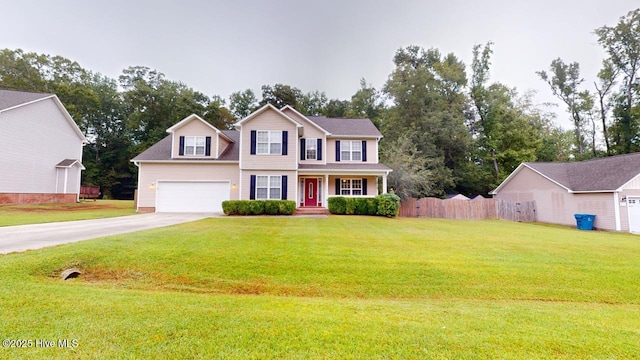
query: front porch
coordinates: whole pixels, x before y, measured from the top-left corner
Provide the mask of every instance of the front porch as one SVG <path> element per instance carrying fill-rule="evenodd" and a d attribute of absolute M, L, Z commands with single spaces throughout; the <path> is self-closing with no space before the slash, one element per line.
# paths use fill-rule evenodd
<path fill-rule="evenodd" d="M 298 181 L 297 208 L 311 210 L 316 209 L 320 211 L 328 208 L 328 199 L 333 196 L 358 197 L 374 197 L 380 194 L 387 192 L 387 173 L 378 175 L 364 174 L 299 174 Z"/>

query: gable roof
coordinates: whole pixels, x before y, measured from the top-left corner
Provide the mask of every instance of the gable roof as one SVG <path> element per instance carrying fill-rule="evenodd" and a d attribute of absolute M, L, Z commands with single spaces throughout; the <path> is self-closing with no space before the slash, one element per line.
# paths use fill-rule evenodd
<path fill-rule="evenodd" d="M 83 144 L 90 143 L 89 142 L 57 96 L 55 94 L 39 93 L 28 92 L 8 90 L 0 90 L 0 113 L 8 111 L 16 108 L 47 99 L 52 99 L 63 115 L 81 140 Z"/>
<path fill-rule="evenodd" d="M 306 116 L 306 118 L 323 128 L 334 136 L 363 136 L 380 138 L 383 136 L 370 119 L 365 119 L 328 118 L 323 116 Z"/>
<path fill-rule="evenodd" d="M 17 91 L 7 90 L 0 90 L 0 112 L 6 111 L 15 107 L 27 104 L 31 102 L 48 98 L 55 96 L 54 94 L 38 93 Z"/>
<path fill-rule="evenodd" d="M 629 154 L 589 160 L 578 162 L 558 162 L 554 163 L 546 162 L 533 162 L 523 163 L 490 194 L 496 194 L 522 167 L 526 167 L 564 188 L 570 192 L 612 192 L 618 190 L 634 178 L 640 174 L 640 153 Z"/>
<path fill-rule="evenodd" d="M 239 141 L 240 135 L 239 131 L 233 130 L 222 130 L 221 133 L 232 141 L 217 159 L 207 158 L 199 158 L 177 159 L 171 157 L 172 143 L 172 135 L 168 135 L 164 138 L 131 160 L 132 162 L 141 161 L 209 161 L 213 162 L 228 161 L 239 161 Z"/>
<path fill-rule="evenodd" d="M 171 133 L 192 121 L 199 121 L 206 125 L 218 134 L 230 141 L 234 141 L 230 138 L 220 130 L 202 118 L 195 114 L 191 114 L 179 122 L 167 129 L 166 132 Z"/>
<path fill-rule="evenodd" d="M 236 127 L 241 127 L 243 123 L 249 121 L 257 116 L 262 113 L 268 110 L 273 110 L 287 120 L 295 124 L 299 128 L 304 126 L 302 125 L 281 111 L 271 104 L 267 103 L 259 109 L 255 111 L 246 117 L 240 120 L 233 125 Z"/>
<path fill-rule="evenodd" d="M 308 121 L 308 123 L 319 130 L 327 135 L 331 135 L 327 130 L 319 126 L 319 125 L 314 122 L 309 120 L 309 117 L 302 114 L 292 107 L 289 105 L 287 105 L 280 110 L 284 113 L 288 111 L 292 112 L 298 116 Z"/>

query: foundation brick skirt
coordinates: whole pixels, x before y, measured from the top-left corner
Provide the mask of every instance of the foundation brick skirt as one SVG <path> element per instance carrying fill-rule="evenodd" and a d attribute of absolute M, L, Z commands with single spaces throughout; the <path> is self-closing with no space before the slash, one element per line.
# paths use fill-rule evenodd
<path fill-rule="evenodd" d="M 26 204 L 49 203 L 73 203 L 77 201 L 77 194 L 57 194 L 35 193 L 0 193 L 0 205 L 15 205 Z"/>

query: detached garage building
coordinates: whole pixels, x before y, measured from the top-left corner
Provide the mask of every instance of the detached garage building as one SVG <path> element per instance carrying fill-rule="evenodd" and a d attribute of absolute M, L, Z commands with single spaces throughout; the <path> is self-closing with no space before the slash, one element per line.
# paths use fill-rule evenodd
<path fill-rule="evenodd" d="M 575 213 L 596 215 L 594 225 L 595 229 L 640 233 L 640 153 L 636 153 L 579 162 L 549 163 L 523 163 L 491 193 L 497 199 L 502 199 L 516 202 L 535 201 L 537 219 L 541 222 L 576 226 Z"/>

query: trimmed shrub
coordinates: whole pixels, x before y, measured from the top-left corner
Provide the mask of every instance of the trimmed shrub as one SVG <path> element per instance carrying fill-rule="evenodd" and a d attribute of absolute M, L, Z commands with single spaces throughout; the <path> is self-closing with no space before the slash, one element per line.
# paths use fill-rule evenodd
<path fill-rule="evenodd" d="M 222 203 L 223 210 L 226 215 L 290 215 L 294 213 L 295 209 L 295 201 L 279 200 L 229 200 Z"/>
<path fill-rule="evenodd" d="M 377 215 L 382 216 L 391 217 L 395 217 L 398 215 L 400 206 L 400 198 L 392 192 L 388 193 L 379 195 L 377 196 L 378 204 L 377 211 Z"/>
<path fill-rule="evenodd" d="M 328 200 L 328 208 L 330 213 L 338 215 L 345 215 L 346 213 L 346 198 L 342 197 L 330 197 Z"/>

